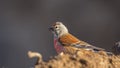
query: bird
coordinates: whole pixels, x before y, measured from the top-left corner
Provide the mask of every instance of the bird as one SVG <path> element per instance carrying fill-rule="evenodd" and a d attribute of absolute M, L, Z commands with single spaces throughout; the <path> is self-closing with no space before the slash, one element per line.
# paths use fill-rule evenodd
<path fill-rule="evenodd" d="M 54 42 L 53 40 L 54 44 L 54 47 L 57 53 L 58 54 L 62 55 L 63 53 L 62 54 L 63 50 L 63 46 L 58 42 L 58 38 L 54 31 L 52 31 L 54 39 L 53 37 Z M 51 28 L 48 29 L 51 31 Z"/>
<path fill-rule="evenodd" d="M 67 27 L 61 22 L 57 21 L 59 22 L 55 22 L 49 29 L 53 34 L 54 35 L 54 39 L 55 41 L 55 37 L 57 41 L 55 42 L 58 42 L 57 46 L 58 44 L 63 47 L 61 50 L 63 53 L 68 54 L 74 54 L 78 51 L 80 50 L 78 49 L 82 49 L 96 51 L 101 51 L 105 50 L 105 49 L 97 47 L 87 43 L 88 42 L 85 42 L 79 39 L 73 35 L 69 32 Z M 55 46 L 55 43 L 54 44 Z"/>

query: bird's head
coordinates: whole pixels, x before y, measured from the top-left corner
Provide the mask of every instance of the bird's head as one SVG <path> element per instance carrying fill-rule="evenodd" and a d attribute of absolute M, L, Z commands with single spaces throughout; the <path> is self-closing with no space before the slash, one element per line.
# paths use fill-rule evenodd
<path fill-rule="evenodd" d="M 68 30 L 66 26 L 61 22 L 58 22 L 54 23 L 50 28 L 49 27 L 50 31 L 52 31 L 52 33 L 53 33 L 58 37 L 59 37 L 69 32 L 68 31 Z"/>

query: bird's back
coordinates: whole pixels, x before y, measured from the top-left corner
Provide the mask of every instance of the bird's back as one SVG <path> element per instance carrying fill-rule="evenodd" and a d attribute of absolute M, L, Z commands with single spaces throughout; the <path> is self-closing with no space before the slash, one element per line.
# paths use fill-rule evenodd
<path fill-rule="evenodd" d="M 76 44 L 87 45 L 91 45 L 87 43 L 81 40 L 80 40 L 71 34 L 69 33 L 67 34 L 66 34 L 60 37 L 59 40 L 61 43 L 62 44 L 64 45 L 62 46 L 67 45 L 72 45 Z"/>
<path fill-rule="evenodd" d="M 104 50 L 103 48 L 98 48 L 100 47 L 93 46 L 89 44 L 88 43 L 81 40 L 80 40 L 71 34 L 69 33 L 68 33 L 64 35 L 59 38 L 59 42 L 64 46 L 70 46 L 78 48 L 83 48 L 89 50 L 93 50 L 97 51 Z"/>

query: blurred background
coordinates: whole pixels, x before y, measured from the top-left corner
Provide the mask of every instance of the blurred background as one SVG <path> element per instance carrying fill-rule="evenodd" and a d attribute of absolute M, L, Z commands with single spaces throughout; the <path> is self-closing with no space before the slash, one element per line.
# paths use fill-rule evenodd
<path fill-rule="evenodd" d="M 48 29 L 48 27 L 52 24 L 57 21 L 62 21 L 69 29 L 70 33 L 71 33 L 76 36 L 80 39 L 85 41 L 95 46 L 101 47 L 106 49 L 107 51 L 111 51 L 111 48 L 115 43 L 116 42 L 120 40 L 120 30 L 119 32 L 120 26 L 120 1 L 118 0 L 0 0 L 0 68 L 31 68 L 35 65 L 36 59 L 29 59 L 27 55 L 28 50 L 40 52 L 43 56 L 43 60 L 48 60 L 50 56 L 52 56 L 57 55 L 53 46 L 53 38 L 52 34 Z M 59 20 L 57 19 L 59 16 Z"/>

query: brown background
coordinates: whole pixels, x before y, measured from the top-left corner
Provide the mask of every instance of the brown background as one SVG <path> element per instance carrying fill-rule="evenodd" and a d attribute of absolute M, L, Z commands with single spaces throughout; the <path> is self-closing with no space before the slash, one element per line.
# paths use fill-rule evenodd
<path fill-rule="evenodd" d="M 4 67 L 7 68 L 28 68 L 33 67 L 34 64 L 36 59 L 32 59 L 30 60 L 27 55 L 27 51 L 29 50 L 36 51 L 40 52 L 43 56 L 44 60 L 48 60 L 50 56 L 56 55 L 56 53 L 53 46 L 53 38 L 52 33 L 48 31 L 48 27 L 53 23 L 57 21 L 58 21 L 62 21 L 69 28 L 70 32 L 79 38 L 87 42 L 96 46 L 104 48 L 110 51 L 115 42 L 120 40 L 120 1 L 118 0 L 0 0 L 0 68 Z M 59 18 L 61 19 L 57 20 L 57 17 L 61 17 Z"/>

